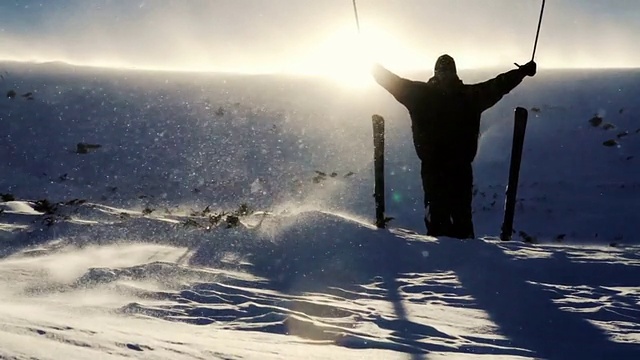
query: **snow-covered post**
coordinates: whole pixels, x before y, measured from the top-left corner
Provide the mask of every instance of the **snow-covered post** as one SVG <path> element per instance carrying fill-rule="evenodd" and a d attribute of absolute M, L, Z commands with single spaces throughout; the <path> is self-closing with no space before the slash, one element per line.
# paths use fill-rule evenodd
<path fill-rule="evenodd" d="M 385 228 L 385 218 L 384 214 L 385 210 L 385 198 L 384 175 L 384 118 L 379 115 L 372 115 L 373 129 L 374 157 L 374 180 L 375 178 L 374 192 L 376 219 L 375 225 L 379 228 Z"/>
<path fill-rule="evenodd" d="M 511 236 L 513 231 L 513 224 L 517 191 L 522 154 L 528 116 L 528 111 L 524 108 L 518 106 L 515 110 L 515 117 L 512 148 L 508 183 L 506 193 L 505 209 L 504 220 L 502 226 L 500 238 L 504 241 L 511 240 Z"/>

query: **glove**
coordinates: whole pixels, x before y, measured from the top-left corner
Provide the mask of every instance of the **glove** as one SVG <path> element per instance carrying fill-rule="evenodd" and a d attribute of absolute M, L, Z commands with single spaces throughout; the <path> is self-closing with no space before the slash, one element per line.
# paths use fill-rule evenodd
<path fill-rule="evenodd" d="M 384 67 L 378 63 L 375 63 L 370 66 L 370 72 L 375 75 L 376 74 L 378 74 L 384 71 Z"/>
<path fill-rule="evenodd" d="M 523 65 L 518 65 L 516 64 L 521 72 L 527 76 L 531 77 L 535 75 L 537 71 L 537 65 L 533 60 Z"/>

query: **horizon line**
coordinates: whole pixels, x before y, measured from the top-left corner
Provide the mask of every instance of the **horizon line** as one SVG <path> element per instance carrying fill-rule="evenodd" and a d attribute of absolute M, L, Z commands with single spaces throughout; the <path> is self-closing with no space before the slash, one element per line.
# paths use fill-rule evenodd
<path fill-rule="evenodd" d="M 192 69 L 176 67 L 166 67 L 123 65 L 115 65 L 84 63 L 78 63 L 61 60 L 17 60 L 8 58 L 6 59 L 0 58 L 0 64 L 5 63 L 14 63 L 26 65 L 61 65 L 71 67 L 112 70 L 122 70 L 126 71 L 176 73 L 199 74 L 218 74 L 248 76 L 261 76 L 278 75 L 291 76 L 314 77 L 326 77 L 325 74 L 319 73 L 281 70 L 263 71 L 255 71 L 224 69 Z M 540 69 L 556 71 L 557 70 L 640 70 L 640 66 L 600 66 L 596 67 L 592 66 L 562 67 L 541 67 L 538 63 L 538 72 Z M 459 68 L 459 71 L 481 70 L 494 70 L 502 66 L 488 66 L 468 68 Z M 403 69 L 400 71 L 412 73 L 430 71 L 433 69 L 417 68 L 411 69 Z"/>

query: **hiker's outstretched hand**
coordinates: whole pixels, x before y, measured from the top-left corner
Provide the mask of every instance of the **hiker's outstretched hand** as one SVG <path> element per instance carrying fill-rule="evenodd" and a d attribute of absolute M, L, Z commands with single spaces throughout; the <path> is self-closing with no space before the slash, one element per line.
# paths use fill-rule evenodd
<path fill-rule="evenodd" d="M 523 65 L 518 65 L 519 69 L 524 75 L 529 76 L 531 77 L 535 75 L 537 71 L 537 64 L 533 60 Z"/>

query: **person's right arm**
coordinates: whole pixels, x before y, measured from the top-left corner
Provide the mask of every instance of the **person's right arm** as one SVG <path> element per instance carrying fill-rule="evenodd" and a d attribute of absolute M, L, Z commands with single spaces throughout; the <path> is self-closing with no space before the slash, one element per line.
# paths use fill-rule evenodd
<path fill-rule="evenodd" d="M 401 103 L 405 104 L 409 97 L 412 81 L 401 77 L 395 74 L 378 64 L 375 64 L 372 70 L 372 74 L 377 83 L 387 90 L 390 93 Z"/>

